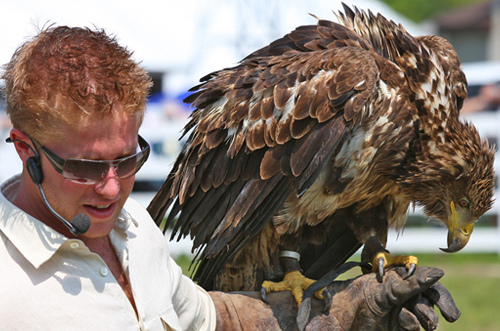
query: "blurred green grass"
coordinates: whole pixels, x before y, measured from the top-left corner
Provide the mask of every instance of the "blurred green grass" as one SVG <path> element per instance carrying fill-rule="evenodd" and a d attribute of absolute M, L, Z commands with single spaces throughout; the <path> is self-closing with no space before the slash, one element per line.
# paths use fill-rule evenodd
<path fill-rule="evenodd" d="M 456 303 L 462 313 L 458 321 L 452 324 L 448 323 L 440 315 L 439 330 L 468 330 L 487 331 L 500 330 L 500 320 L 499 316 L 500 300 L 500 257 L 496 254 L 469 254 L 457 253 L 455 254 L 418 255 L 420 265 L 430 266 L 442 269 L 446 273 L 440 282 L 446 286 L 453 296 Z"/>
<path fill-rule="evenodd" d="M 496 331 L 500 330 L 500 257 L 496 254 L 476 254 L 457 253 L 453 254 L 417 254 L 419 265 L 439 268 L 445 272 L 441 282 L 451 293 L 462 314 L 458 321 L 454 323 L 449 323 L 439 314 L 440 319 L 438 330 L 445 331 L 451 330 L 456 331 Z M 192 272 L 188 270 L 191 260 L 189 256 L 180 256 L 176 261 L 182 268 L 185 275 L 190 276 Z M 342 280 L 358 276 L 358 271 L 352 271 L 343 275 Z M 360 257 L 354 257 L 355 261 Z"/>

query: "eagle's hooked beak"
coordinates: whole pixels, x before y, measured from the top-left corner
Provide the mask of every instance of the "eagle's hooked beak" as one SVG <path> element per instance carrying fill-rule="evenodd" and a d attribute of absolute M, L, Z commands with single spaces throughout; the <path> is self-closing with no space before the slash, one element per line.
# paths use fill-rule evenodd
<path fill-rule="evenodd" d="M 452 200 L 450 204 L 451 212 L 451 222 L 448 223 L 448 248 L 440 248 L 442 251 L 451 253 L 456 252 L 460 250 L 466 246 L 468 242 L 474 227 L 474 223 L 468 224 L 464 224 L 463 220 L 461 220 L 459 215 L 456 210 L 455 205 Z"/>

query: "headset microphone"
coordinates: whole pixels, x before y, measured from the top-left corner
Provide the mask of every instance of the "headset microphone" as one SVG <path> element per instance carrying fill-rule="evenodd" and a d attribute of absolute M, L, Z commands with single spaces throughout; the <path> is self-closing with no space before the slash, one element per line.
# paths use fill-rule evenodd
<path fill-rule="evenodd" d="M 79 214 L 74 217 L 70 222 L 65 219 L 61 216 L 52 208 L 47 200 L 43 189 L 40 182 L 38 186 L 44 203 L 50 212 L 59 220 L 75 235 L 84 234 L 90 228 L 91 222 L 90 218 L 84 214 Z"/>
<path fill-rule="evenodd" d="M 90 219 L 87 215 L 83 214 L 79 214 L 72 218 L 71 222 L 65 219 L 56 212 L 51 206 L 46 198 L 44 191 L 41 184 L 43 180 L 43 173 L 41 168 L 38 154 L 30 145 L 25 142 L 21 140 L 14 140 L 10 138 L 6 138 L 6 142 L 11 143 L 15 141 L 21 142 L 27 145 L 33 152 L 36 156 L 29 157 L 26 162 L 27 170 L 33 182 L 37 185 L 39 189 L 44 203 L 50 212 L 60 221 L 75 235 L 83 234 L 87 232 L 90 227 L 91 223 Z"/>

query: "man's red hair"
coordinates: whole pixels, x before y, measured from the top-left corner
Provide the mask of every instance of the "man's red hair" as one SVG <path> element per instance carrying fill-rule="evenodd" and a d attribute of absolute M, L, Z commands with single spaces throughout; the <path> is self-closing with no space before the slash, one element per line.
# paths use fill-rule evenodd
<path fill-rule="evenodd" d="M 10 62 L 5 65 L 2 77 L 5 81 L 6 110 L 13 125 L 43 143 L 48 140 L 62 138 L 57 136 L 57 126 L 63 124 L 82 129 L 87 120 L 93 118 L 98 119 L 107 116 L 118 109 L 129 114 L 138 116 L 141 122 L 145 110 L 147 97 L 152 83 L 150 78 L 142 67 L 132 59 L 132 52 L 119 45 L 114 37 L 110 37 L 102 30 L 93 30 L 86 28 L 72 28 L 65 26 L 49 26 L 16 50 Z"/>

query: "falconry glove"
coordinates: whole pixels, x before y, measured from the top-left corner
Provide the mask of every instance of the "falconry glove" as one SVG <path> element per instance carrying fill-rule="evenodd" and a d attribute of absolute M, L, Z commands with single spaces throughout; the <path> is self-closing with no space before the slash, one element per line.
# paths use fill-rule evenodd
<path fill-rule="evenodd" d="M 366 331 L 375 330 L 380 331 L 391 330 L 420 330 L 420 326 L 427 330 L 436 329 L 439 317 L 432 307 L 436 306 L 447 321 L 454 322 L 459 318 L 460 313 L 447 289 L 437 281 L 445 274 L 440 269 L 425 267 L 418 267 L 412 276 L 405 279 L 407 272 L 406 267 L 390 267 L 387 272 L 382 283 L 377 280 L 375 273 L 366 274 L 350 280 L 333 282 L 328 288 L 332 295 L 332 304 L 329 311 L 323 312 L 324 306 L 321 301 L 313 299 L 309 318 L 304 330 L 361 330 Z M 276 292 L 268 294 L 269 304 L 261 302 L 259 292 L 209 292 L 214 301 L 217 312 L 217 330 L 229 331 L 264 330 L 279 330 L 283 331 L 300 330 L 296 322 L 297 306 L 290 292 Z"/>

